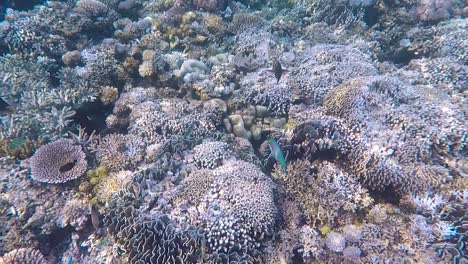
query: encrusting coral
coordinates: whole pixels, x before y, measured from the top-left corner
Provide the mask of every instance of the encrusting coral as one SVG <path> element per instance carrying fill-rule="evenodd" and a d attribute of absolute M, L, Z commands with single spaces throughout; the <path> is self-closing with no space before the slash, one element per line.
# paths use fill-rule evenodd
<path fill-rule="evenodd" d="M 29 164 L 31 171 L 31 177 L 36 181 L 48 183 L 63 183 L 80 177 L 87 171 L 87 163 L 86 156 L 81 147 L 74 144 L 73 140 L 65 139 L 61 139 L 54 142 L 41 146 L 29 160 Z"/>

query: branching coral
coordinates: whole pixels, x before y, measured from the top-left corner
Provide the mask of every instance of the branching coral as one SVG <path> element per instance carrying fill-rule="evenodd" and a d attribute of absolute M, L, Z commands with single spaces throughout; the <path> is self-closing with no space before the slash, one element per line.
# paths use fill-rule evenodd
<path fill-rule="evenodd" d="M 198 204 L 202 199 L 206 195 L 210 189 L 215 179 L 213 173 L 209 170 L 203 169 L 201 170 L 196 170 L 190 173 L 180 184 L 181 188 L 179 195 L 181 198 L 194 204 Z"/>
<path fill-rule="evenodd" d="M 288 165 L 288 175 L 280 170 L 276 171 L 276 177 L 280 179 L 286 191 L 293 196 L 295 200 L 301 208 L 306 218 L 313 226 L 320 225 L 333 225 L 341 218 L 346 217 L 345 212 L 354 212 L 367 207 L 373 202 L 366 190 L 362 188 L 354 177 L 346 174 L 331 163 L 325 162 L 314 164 L 309 163 L 308 161 L 298 160 Z"/>
<path fill-rule="evenodd" d="M 416 15 L 420 21 L 437 21 L 449 18 L 454 0 L 419 0 L 416 9 Z"/>
<path fill-rule="evenodd" d="M 263 106 L 267 108 L 268 114 L 274 117 L 283 117 L 288 115 L 289 109 L 291 101 L 291 92 L 288 86 L 278 85 L 267 87 L 257 85 L 253 86 L 248 86 L 244 84 L 244 88 L 241 91 L 243 97 L 249 102 L 255 105 Z"/>
<path fill-rule="evenodd" d="M 77 178 L 83 175 L 87 168 L 86 156 L 81 147 L 74 145 L 74 141 L 67 139 L 61 139 L 45 145 L 38 149 L 29 161 L 31 172 L 31 177 L 35 180 L 48 183 L 63 183 Z"/>
<path fill-rule="evenodd" d="M 229 26 L 229 31 L 237 33 L 240 33 L 244 31 L 248 31 L 249 29 L 253 29 L 264 26 L 265 22 L 265 20 L 259 16 L 257 16 L 245 13 L 238 13 L 240 14 L 235 14 L 231 23 Z"/>
<path fill-rule="evenodd" d="M 86 29 L 93 30 L 101 30 L 101 32 L 107 32 L 104 30 L 110 30 L 113 22 L 118 19 L 119 15 L 109 6 L 102 2 L 97 0 L 78 0 L 73 10 L 75 13 L 80 15 L 86 22 Z"/>
<path fill-rule="evenodd" d="M 100 140 L 98 145 L 95 147 L 96 157 L 100 164 L 104 166 L 108 169 L 112 171 L 117 171 L 128 168 L 140 161 L 142 157 L 142 143 L 137 138 L 128 135 L 116 134 L 110 134 L 105 136 Z"/>
<path fill-rule="evenodd" d="M 20 249 L 16 249 L 12 251 L 9 252 L 2 257 L 0 257 L 0 263 L 5 264 L 17 264 L 21 263 L 40 264 L 46 264 L 47 262 L 43 255 L 37 250 L 36 249 L 28 248 L 22 248 Z"/>
<path fill-rule="evenodd" d="M 196 146 L 193 150 L 193 161 L 195 165 L 199 168 L 203 168 L 212 169 L 221 165 L 223 161 L 229 159 L 233 155 L 233 151 L 228 144 L 218 141 L 214 141 L 212 142 L 205 142 L 201 144 Z"/>
<path fill-rule="evenodd" d="M 372 5 L 374 1 L 345 1 L 335 0 L 331 1 L 323 0 L 314 1 L 304 0 L 292 0 L 293 3 L 303 5 L 306 9 L 310 15 L 313 21 L 318 22 L 325 22 L 329 24 L 342 27 L 347 28 L 354 26 L 361 21 L 364 15 L 364 7 Z"/>
<path fill-rule="evenodd" d="M 301 65 L 292 70 L 291 75 L 295 77 L 289 79 L 288 83 L 292 91 L 293 97 L 309 103 L 321 103 L 324 97 L 333 87 L 338 85 L 347 80 L 361 76 L 371 76 L 377 74 L 377 69 L 372 65 L 369 57 L 356 49 L 351 48 L 347 46 L 335 45 L 317 45 L 305 51 L 307 55 Z"/>
<path fill-rule="evenodd" d="M 231 161 L 213 171 L 215 178 L 214 182 L 209 192 L 205 198 L 206 206 L 203 211 L 203 221 L 206 232 L 208 250 L 212 253 L 218 253 L 231 254 L 236 252 L 241 256 L 255 256 L 255 249 L 259 248 L 259 243 L 266 240 L 271 236 L 278 212 L 274 200 L 274 187 L 273 182 L 260 171 L 259 168 L 252 164 L 240 161 Z"/>

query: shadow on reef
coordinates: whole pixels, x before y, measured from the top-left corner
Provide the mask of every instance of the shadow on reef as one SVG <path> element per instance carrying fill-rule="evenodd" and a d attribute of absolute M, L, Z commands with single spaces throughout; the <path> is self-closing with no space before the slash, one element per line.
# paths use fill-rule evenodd
<path fill-rule="evenodd" d="M 89 134 L 96 130 L 97 134 L 106 129 L 106 125 L 105 120 L 112 110 L 112 105 L 105 105 L 100 101 L 96 101 L 94 102 L 87 102 L 82 104 L 77 110 L 73 120 L 75 124 L 79 124 L 81 127 L 85 129 L 85 132 Z"/>

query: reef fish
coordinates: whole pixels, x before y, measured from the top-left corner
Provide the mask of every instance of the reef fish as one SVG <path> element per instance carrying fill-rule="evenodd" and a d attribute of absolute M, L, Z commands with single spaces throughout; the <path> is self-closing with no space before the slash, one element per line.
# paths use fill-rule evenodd
<path fill-rule="evenodd" d="M 276 140 L 272 138 L 271 137 L 268 141 L 268 145 L 270 149 L 271 153 L 270 155 L 274 157 L 277 162 L 279 162 L 280 165 L 283 171 L 283 172 L 287 174 L 287 171 L 286 160 L 280 146 Z"/>
<path fill-rule="evenodd" d="M 273 72 L 275 77 L 277 81 L 278 84 L 281 78 L 283 73 L 289 71 L 286 69 L 284 69 L 278 59 L 274 59 L 273 62 L 272 69 L 267 71 Z"/>
<path fill-rule="evenodd" d="M 277 84 L 281 78 L 283 71 L 282 67 L 279 61 L 275 59 L 273 63 L 273 70 L 275 77 L 277 81 Z"/>
<path fill-rule="evenodd" d="M 91 208 L 91 220 L 92 224 L 96 231 L 99 227 L 100 222 L 99 219 L 99 214 L 97 210 L 93 205 Z"/>

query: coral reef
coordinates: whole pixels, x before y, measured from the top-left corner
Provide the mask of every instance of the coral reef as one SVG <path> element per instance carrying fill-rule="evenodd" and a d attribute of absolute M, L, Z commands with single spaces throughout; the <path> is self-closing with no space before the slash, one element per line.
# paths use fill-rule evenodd
<path fill-rule="evenodd" d="M 467 9 L 464 0 L 291 0 L 287 1 L 241 0 L 237 1 L 189 0 L 105 0 L 43 1 L 36 6 L 11 0 L 0 4 L 0 192 L 0 263 L 371 263 L 465 263 L 467 227 L 466 105 Z"/>

